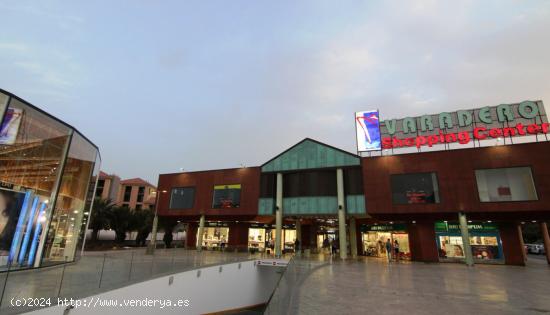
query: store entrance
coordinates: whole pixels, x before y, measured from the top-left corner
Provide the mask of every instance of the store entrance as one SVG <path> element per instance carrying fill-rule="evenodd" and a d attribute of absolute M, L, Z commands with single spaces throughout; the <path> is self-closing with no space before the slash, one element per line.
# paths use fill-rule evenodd
<path fill-rule="evenodd" d="M 226 247 L 229 237 L 229 228 L 221 226 L 219 227 L 205 227 L 204 229 L 201 247 L 208 250 L 222 250 Z M 198 236 L 199 231 L 197 231 L 197 243 L 198 241 Z"/>
<path fill-rule="evenodd" d="M 317 251 L 318 253 L 329 254 L 331 253 L 331 248 L 333 244 L 337 247 L 340 245 L 335 243 L 338 242 L 338 220 L 334 218 L 327 218 L 325 219 L 316 219 L 318 225 L 316 233 L 317 240 L 316 238 Z"/>
<path fill-rule="evenodd" d="M 373 225 L 361 225 L 361 234 L 363 255 L 371 257 L 387 257 L 388 253 L 387 254 L 386 244 L 388 239 L 392 245 L 390 249 L 391 257 L 395 260 L 396 247 L 398 246 L 399 259 L 404 260 L 410 259 L 410 251 L 408 234 L 404 225 L 398 224 L 377 224 Z"/>
<path fill-rule="evenodd" d="M 248 248 L 250 252 L 263 252 L 274 255 L 276 229 L 274 225 L 265 224 L 263 225 L 258 225 L 254 224 L 249 228 L 248 235 Z M 294 225 L 283 225 L 282 229 L 281 252 L 283 253 L 294 252 L 294 246 L 297 236 Z"/>

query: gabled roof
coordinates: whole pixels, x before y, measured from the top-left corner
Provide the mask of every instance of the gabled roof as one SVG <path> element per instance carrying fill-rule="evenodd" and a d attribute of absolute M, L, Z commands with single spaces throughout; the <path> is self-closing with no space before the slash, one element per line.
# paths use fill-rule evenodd
<path fill-rule="evenodd" d="M 130 179 L 126 179 L 121 181 L 120 183 L 121 185 L 136 186 L 138 185 L 143 186 L 150 186 L 155 187 L 155 186 L 144 180 L 140 178 L 132 178 Z"/>
<path fill-rule="evenodd" d="M 297 170 L 352 166 L 360 166 L 360 160 L 359 156 L 309 138 L 308 137 L 296 144 L 265 163 L 261 168 L 262 172 L 273 172 Z"/>

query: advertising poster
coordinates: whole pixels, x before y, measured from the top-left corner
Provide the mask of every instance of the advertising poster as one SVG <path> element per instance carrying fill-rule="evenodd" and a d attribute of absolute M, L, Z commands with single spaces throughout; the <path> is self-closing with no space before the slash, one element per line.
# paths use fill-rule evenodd
<path fill-rule="evenodd" d="M 212 208 L 216 209 L 229 208 L 236 208 L 240 206 L 240 198 L 241 184 L 236 184 L 234 185 L 218 185 L 214 187 L 213 204 Z"/>
<path fill-rule="evenodd" d="M 23 110 L 15 108 L 8 108 L 6 112 L 3 120 L 0 126 L 0 145 L 11 145 L 15 143 L 18 134 L 19 128 L 23 114 Z"/>
<path fill-rule="evenodd" d="M 16 231 L 20 213 L 24 202 L 25 197 L 25 193 L 15 192 L 10 190 L 0 189 L 0 266 L 5 266 L 7 263 L 8 257 L 14 236 Z"/>
<path fill-rule="evenodd" d="M 356 112 L 355 118 L 358 153 L 359 152 L 381 150 L 381 140 L 380 131 L 379 112 L 376 110 L 370 111 Z"/>

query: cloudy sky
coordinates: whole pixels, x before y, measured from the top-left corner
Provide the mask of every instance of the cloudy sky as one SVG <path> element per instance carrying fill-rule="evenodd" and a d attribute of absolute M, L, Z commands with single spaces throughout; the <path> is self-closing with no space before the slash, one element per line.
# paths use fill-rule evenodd
<path fill-rule="evenodd" d="M 142 177 L 156 184 L 159 173 L 193 170 L 259 165 L 306 136 L 353 152 L 355 144 L 353 112 L 379 107 L 383 119 L 539 99 L 550 103 L 550 1 L 351 1 L 84 1 L 1 1 L 0 5 L 0 87 L 12 92 L 75 126 L 100 147 L 104 171 L 124 177 Z"/>

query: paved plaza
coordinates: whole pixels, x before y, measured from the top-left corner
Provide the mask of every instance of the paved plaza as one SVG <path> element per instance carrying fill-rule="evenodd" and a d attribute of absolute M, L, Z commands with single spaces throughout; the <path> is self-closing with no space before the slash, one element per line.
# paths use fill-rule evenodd
<path fill-rule="evenodd" d="M 550 313 L 550 299 L 548 295 L 550 284 L 550 268 L 542 256 L 531 256 L 526 267 L 478 264 L 470 268 L 462 264 L 450 263 L 429 264 L 413 262 L 388 263 L 385 259 L 365 258 L 351 259 L 344 261 L 321 255 L 313 255 L 307 258 L 296 258 L 290 263 L 277 288 L 265 314 L 498 314 L 541 314 Z M 7 308 L 7 302 L 12 297 L 82 297 L 174 272 L 184 271 L 200 267 L 256 258 L 261 256 L 243 253 L 199 252 L 180 249 L 157 250 L 155 257 L 147 255 L 141 250 L 106 252 L 89 252 L 78 263 L 46 269 L 11 272 L 8 276 L 1 313 L 11 314 L 18 311 Z M 6 277 L 4 272 L 0 278 L 2 285 Z"/>
<path fill-rule="evenodd" d="M 273 302 L 268 309 L 268 314 L 284 313 L 289 314 L 541 314 L 550 313 L 550 268 L 543 259 L 534 258 L 529 260 L 528 266 L 522 267 L 499 265 L 479 265 L 469 268 L 464 265 L 453 263 L 428 264 L 422 263 L 404 262 L 388 264 L 385 259 L 367 258 L 344 261 L 325 259 L 309 260 L 296 260 L 294 268 L 290 267 L 279 288 L 282 292 L 278 292 L 274 295 Z"/>

